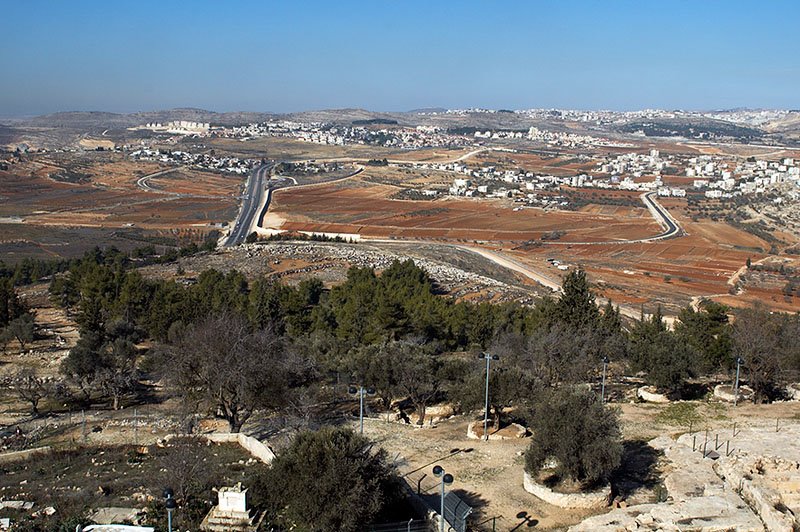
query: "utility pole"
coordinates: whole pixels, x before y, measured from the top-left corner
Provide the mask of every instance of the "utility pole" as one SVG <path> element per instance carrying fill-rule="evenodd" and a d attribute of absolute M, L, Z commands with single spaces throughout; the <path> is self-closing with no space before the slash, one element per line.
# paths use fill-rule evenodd
<path fill-rule="evenodd" d="M 486 360 L 486 368 L 485 391 L 485 408 L 483 430 L 484 441 L 488 441 L 488 427 L 489 405 L 489 386 L 490 364 L 492 360 L 499 361 L 499 356 L 495 355 L 491 355 L 488 353 L 481 353 L 477 358 Z"/>
<path fill-rule="evenodd" d="M 738 400 L 739 391 L 739 387 L 740 367 L 743 362 L 742 358 L 737 356 L 736 362 L 737 366 L 736 367 L 736 374 L 734 388 L 734 406 L 737 406 Z"/>
<path fill-rule="evenodd" d="M 445 486 L 453 483 L 454 479 L 452 475 L 445 473 L 445 470 L 441 466 L 437 465 L 433 469 L 433 473 L 436 477 L 441 478 L 440 501 L 440 532 L 445 532 Z"/>

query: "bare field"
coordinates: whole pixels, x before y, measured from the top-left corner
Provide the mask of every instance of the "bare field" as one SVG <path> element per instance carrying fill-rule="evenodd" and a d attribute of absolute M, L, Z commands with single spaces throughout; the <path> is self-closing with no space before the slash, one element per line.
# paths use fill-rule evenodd
<path fill-rule="evenodd" d="M 750 259 L 755 261 L 765 257 L 766 253 L 754 250 L 770 248 L 767 243 L 752 235 L 723 223 L 706 220 L 695 222 L 680 215 L 678 209 L 672 209 L 688 234 L 682 237 L 657 242 L 597 245 L 543 246 L 523 251 L 509 251 L 515 258 L 553 276 L 557 276 L 559 272 L 544 259 L 551 257 L 586 268 L 601 294 L 618 303 L 644 305 L 650 311 L 659 303 L 671 312 L 686 305 L 696 296 L 719 296 L 711 298 L 734 306 L 742 306 L 758 300 L 779 308 L 800 310 L 798 298 L 784 299 L 777 285 L 770 288 L 746 288 L 741 294 L 729 297 L 729 279 Z"/>
<path fill-rule="evenodd" d="M 750 259 L 754 261 L 765 257 L 770 245 L 758 237 L 724 223 L 704 219 L 695 221 L 683 214 L 684 200 L 664 200 L 664 204 L 686 230 L 686 235 L 662 241 L 612 243 L 616 240 L 635 240 L 658 234 L 662 230 L 644 207 L 589 203 L 576 212 L 521 208 L 515 212 L 512 200 L 445 198 L 428 201 L 397 200 L 391 198 L 400 188 L 391 185 L 368 183 L 361 178 L 346 182 L 306 188 L 284 189 L 275 194 L 271 208 L 273 227 L 293 231 L 357 234 L 366 237 L 437 241 L 455 243 L 489 243 L 535 270 L 558 280 L 564 274 L 545 259 L 556 258 L 566 264 L 586 268 L 602 296 L 627 305 L 646 305 L 650 311 L 658 304 L 673 313 L 697 297 L 711 297 L 739 307 L 760 299 L 780 309 L 800 310 L 800 297 L 786 298 L 781 293 L 781 285 L 747 287 L 736 296 L 727 296 L 733 285 L 728 281 Z M 638 201 L 638 194 L 622 192 L 602 196 L 608 199 Z M 559 240 L 542 242 L 542 235 L 554 232 L 561 232 Z M 592 193 L 584 193 L 587 199 L 592 202 Z"/>
<path fill-rule="evenodd" d="M 172 172 L 153 179 L 149 184 L 156 192 L 144 190 L 137 185 L 137 179 L 169 168 L 157 164 L 132 162 L 116 154 L 104 154 L 99 160 L 83 159 L 68 167 L 62 160 L 42 157 L 16 164 L 8 171 L 0 171 L 0 217 L 6 218 L 0 229 L 2 249 L 7 250 L 9 259 L 19 256 L 65 256 L 65 249 L 53 249 L 69 244 L 85 250 L 81 242 L 94 240 L 93 245 L 112 243 L 116 239 L 106 231 L 135 228 L 153 231 L 181 231 L 195 228 L 210 231 L 213 225 L 233 220 L 238 209 L 238 194 L 243 181 L 242 177 L 179 168 Z M 100 229 L 103 239 L 84 238 L 82 229 Z M 52 232 L 62 238 L 69 239 L 55 242 L 50 237 Z M 44 227 L 46 231 L 36 231 L 35 227 Z"/>
<path fill-rule="evenodd" d="M 563 241 L 598 241 L 646 237 L 659 233 L 659 226 L 651 219 L 644 219 L 640 216 L 620 218 L 613 215 L 561 211 L 549 212 L 536 208 L 525 208 L 515 211 L 513 202 L 506 200 L 444 198 L 431 201 L 396 200 L 388 198 L 397 191 L 397 187 L 364 183 L 361 179 L 335 185 L 281 190 L 274 195 L 271 211 L 285 220 L 280 228 L 298 231 L 357 233 L 365 236 L 460 240 L 465 241 L 522 242 L 538 239 L 546 232 L 564 231 Z"/>

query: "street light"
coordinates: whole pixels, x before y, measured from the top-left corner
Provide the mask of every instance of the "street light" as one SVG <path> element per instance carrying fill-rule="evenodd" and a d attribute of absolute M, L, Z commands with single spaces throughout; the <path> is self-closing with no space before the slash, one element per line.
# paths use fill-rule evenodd
<path fill-rule="evenodd" d="M 603 364 L 602 378 L 601 393 L 601 403 L 605 402 L 604 394 L 605 390 L 606 375 L 607 367 L 609 360 L 608 356 L 604 356 L 602 360 Z"/>
<path fill-rule="evenodd" d="M 174 498 L 174 491 L 170 488 L 166 488 L 163 493 L 165 500 L 166 498 L 165 505 L 167 511 L 168 521 L 168 532 L 172 532 L 172 512 L 176 509 L 177 505 Z"/>
<path fill-rule="evenodd" d="M 437 465 L 433 467 L 433 473 L 437 478 L 441 478 L 440 507 L 440 532 L 444 532 L 445 528 L 445 515 L 444 511 L 445 507 L 445 486 L 453 483 L 454 479 L 452 475 L 444 472 L 446 471 L 441 466 Z"/>
<path fill-rule="evenodd" d="M 376 394 L 374 388 L 365 388 L 362 386 L 354 387 L 356 386 L 350 386 L 349 391 L 350 394 L 359 394 L 360 409 L 359 407 L 360 432 L 363 436 L 364 428 L 364 398 L 365 394 L 372 395 Z"/>
<path fill-rule="evenodd" d="M 737 366 L 736 367 L 736 374 L 734 388 L 734 406 L 737 406 L 739 391 L 739 387 L 740 367 L 744 362 L 741 357 L 737 357 L 736 362 Z"/>
<path fill-rule="evenodd" d="M 488 426 L 489 404 L 489 386 L 490 364 L 492 360 L 499 361 L 499 356 L 495 355 L 491 355 L 488 353 L 480 353 L 478 356 L 479 359 L 486 359 L 486 373 L 485 396 L 485 409 L 483 433 L 485 441 L 488 441 Z"/>

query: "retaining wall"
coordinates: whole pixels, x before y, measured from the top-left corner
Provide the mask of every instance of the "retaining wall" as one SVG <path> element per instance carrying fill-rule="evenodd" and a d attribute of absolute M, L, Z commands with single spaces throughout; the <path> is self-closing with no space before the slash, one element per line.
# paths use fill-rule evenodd
<path fill-rule="evenodd" d="M 563 508 L 586 509 L 593 509 L 604 508 L 609 505 L 611 494 L 611 487 L 607 486 L 596 491 L 585 493 L 564 494 L 556 492 L 545 486 L 534 481 L 528 473 L 524 471 L 523 476 L 523 485 L 525 490 L 542 500 L 552 505 Z"/>

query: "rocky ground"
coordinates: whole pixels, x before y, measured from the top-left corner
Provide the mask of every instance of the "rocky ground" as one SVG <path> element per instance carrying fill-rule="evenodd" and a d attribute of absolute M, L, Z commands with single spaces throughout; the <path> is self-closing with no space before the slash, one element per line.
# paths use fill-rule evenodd
<path fill-rule="evenodd" d="M 283 242 L 279 241 L 245 245 L 218 253 L 204 254 L 182 258 L 175 264 L 149 266 L 141 270 L 144 275 L 165 278 L 180 277 L 177 273 L 179 265 L 184 271 L 183 277 L 193 277 L 210 268 L 226 271 L 235 268 L 251 278 L 264 275 L 290 283 L 312 276 L 318 277 L 328 286 L 343 282 L 346 278 L 346 271 L 350 266 L 370 267 L 380 270 L 387 268 L 394 261 L 412 258 L 429 273 L 442 290 L 456 297 L 474 300 L 496 301 L 515 300 L 531 303 L 537 294 L 536 290 L 502 269 L 490 267 L 485 260 L 479 257 L 472 257 L 467 261 L 463 259 L 456 265 L 451 264 L 452 257 L 442 260 L 442 252 L 422 244 L 416 252 L 410 249 L 393 249 L 391 245 L 382 246 L 364 243 L 357 244 L 318 242 Z"/>

